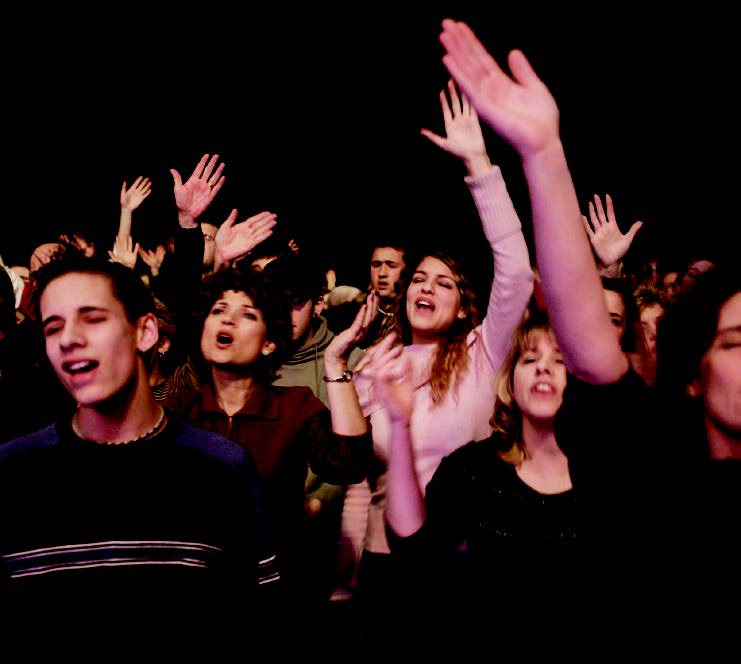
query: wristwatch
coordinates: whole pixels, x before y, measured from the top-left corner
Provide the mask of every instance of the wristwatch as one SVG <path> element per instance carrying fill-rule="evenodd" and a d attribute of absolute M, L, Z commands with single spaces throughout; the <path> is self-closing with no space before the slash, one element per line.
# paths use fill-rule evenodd
<path fill-rule="evenodd" d="M 323 378 L 323 382 L 350 382 L 353 376 L 353 372 L 346 368 L 341 375 L 333 378 L 330 378 L 325 375 Z"/>

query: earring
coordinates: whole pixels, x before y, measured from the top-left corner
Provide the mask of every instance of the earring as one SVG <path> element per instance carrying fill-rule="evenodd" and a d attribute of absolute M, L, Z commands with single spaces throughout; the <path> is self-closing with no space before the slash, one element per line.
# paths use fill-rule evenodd
<path fill-rule="evenodd" d="M 164 355 L 165 357 L 167 351 L 165 350 L 158 350 L 158 355 L 160 358 L 164 358 Z"/>

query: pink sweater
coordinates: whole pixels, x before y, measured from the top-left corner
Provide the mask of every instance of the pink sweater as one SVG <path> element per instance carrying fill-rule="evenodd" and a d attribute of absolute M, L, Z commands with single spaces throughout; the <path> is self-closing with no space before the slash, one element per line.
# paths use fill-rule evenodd
<path fill-rule="evenodd" d="M 425 488 L 443 457 L 470 441 L 486 439 L 493 432 L 489 423 L 495 399 L 493 380 L 511 345 L 514 333 L 520 322 L 533 291 L 533 274 L 520 221 L 509 196 L 499 167 L 495 167 L 485 175 L 466 179 L 479 213 L 494 259 L 494 277 L 485 318 L 469 336 L 469 365 L 456 390 L 448 392 L 443 401 L 434 407 L 431 399 L 430 370 L 436 344 L 415 344 L 404 347 L 403 353 L 412 360 L 416 390 L 415 405 L 411 420 L 411 431 L 415 452 L 415 465 L 420 487 Z M 375 455 L 382 461 L 386 462 L 389 446 L 390 427 L 386 411 L 372 396 L 369 379 L 359 372 L 354 379 L 364 413 L 371 421 Z M 385 474 L 369 478 L 371 496 L 364 549 L 378 553 L 388 553 L 384 520 L 385 490 Z"/>

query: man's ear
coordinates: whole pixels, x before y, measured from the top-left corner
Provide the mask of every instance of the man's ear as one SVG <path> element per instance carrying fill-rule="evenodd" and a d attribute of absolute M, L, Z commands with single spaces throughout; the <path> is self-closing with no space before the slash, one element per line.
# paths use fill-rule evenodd
<path fill-rule="evenodd" d="M 136 329 L 137 349 L 141 352 L 145 353 L 155 346 L 159 338 L 157 319 L 153 313 L 148 313 L 138 318 Z"/>
<path fill-rule="evenodd" d="M 686 388 L 686 392 L 690 397 L 695 398 L 700 396 L 702 392 L 699 380 L 698 378 L 694 378 L 692 382 L 687 384 Z"/>
<path fill-rule="evenodd" d="M 319 316 L 324 309 L 325 305 L 325 301 L 323 297 L 321 297 L 314 303 L 313 308 L 313 316 Z"/>

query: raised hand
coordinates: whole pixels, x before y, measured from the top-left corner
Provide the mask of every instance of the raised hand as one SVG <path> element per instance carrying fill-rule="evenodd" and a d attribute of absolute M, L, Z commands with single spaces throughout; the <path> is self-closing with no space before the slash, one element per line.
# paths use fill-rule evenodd
<path fill-rule="evenodd" d="M 619 262 L 628 251 L 637 232 L 643 225 L 642 221 L 635 221 L 626 234 L 621 233 L 617 223 L 612 199 L 610 195 L 606 194 L 604 207 L 599 196 L 594 194 L 594 203 L 590 201 L 588 205 L 589 213 L 589 220 L 582 214 L 582 220 L 591 244 L 602 265 L 606 267 Z"/>
<path fill-rule="evenodd" d="M 127 183 L 123 182 L 120 195 L 120 204 L 122 209 L 126 209 L 131 212 L 138 208 L 145 198 L 149 196 L 151 192 L 151 183 L 149 179 L 139 175 L 134 182 L 131 187 L 127 189 Z"/>
<path fill-rule="evenodd" d="M 181 227 L 186 228 L 195 228 L 199 217 L 209 206 L 224 183 L 225 178 L 222 174 L 225 164 L 217 164 L 219 160 L 219 155 L 204 154 L 188 180 L 184 184 L 178 170 L 170 169 L 174 182 L 174 190 L 175 200 L 178 211 L 178 220 Z"/>
<path fill-rule="evenodd" d="M 516 149 L 523 159 L 547 148 L 555 142 L 560 144 L 559 131 L 559 110 L 551 93 L 539 78 L 522 52 L 518 50 L 511 51 L 507 60 L 512 76 L 504 72 L 482 45 L 471 29 L 463 22 L 445 19 L 440 39 L 446 50 L 443 63 L 478 113 L 493 129 Z"/>
<path fill-rule="evenodd" d="M 276 224 L 277 215 L 266 211 L 261 212 L 236 224 L 238 211 L 234 208 L 228 217 L 219 228 L 215 237 L 216 248 L 215 253 L 215 271 L 229 265 L 234 261 L 244 256 L 271 235 Z"/>
<path fill-rule="evenodd" d="M 153 277 L 157 276 L 162 263 L 166 254 L 166 247 L 162 244 L 158 244 L 154 251 L 139 247 L 139 255 L 147 266 L 148 266 Z"/>
<path fill-rule="evenodd" d="M 34 272 L 50 261 L 55 254 L 65 251 L 64 245 L 58 242 L 52 242 L 39 245 L 34 250 L 29 261 L 29 272 Z"/>
<path fill-rule="evenodd" d="M 488 167 L 489 163 L 480 123 L 476 111 L 464 95 L 459 95 L 452 79 L 448 82 L 449 102 L 445 90 L 440 91 L 440 100 L 442 108 L 446 137 L 441 136 L 427 129 L 422 129 L 421 133 L 440 148 L 454 155 L 464 161 L 470 170 L 478 161 Z"/>
<path fill-rule="evenodd" d="M 113 250 L 108 251 L 109 257 L 111 262 L 118 262 L 131 269 L 135 267 L 136 262 L 140 247 L 138 241 L 135 246 L 130 235 L 125 236 L 117 235 L 114 242 Z"/>
<path fill-rule="evenodd" d="M 339 368 L 339 373 L 345 367 L 352 352 L 365 337 L 371 324 L 378 313 L 378 303 L 376 294 L 372 291 L 368 296 L 365 303 L 361 306 L 352 324 L 332 339 L 324 354 L 325 370 L 329 373 L 335 373 L 335 368 Z"/>
<path fill-rule="evenodd" d="M 372 378 L 374 387 L 379 400 L 387 411 L 391 421 L 406 424 L 410 421 L 414 405 L 415 389 L 412 378 L 412 370 L 409 358 L 402 355 L 403 346 L 395 343 L 397 336 L 393 333 L 389 333 L 375 348 L 371 360 L 365 365 L 364 373 Z"/>

